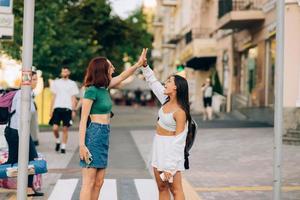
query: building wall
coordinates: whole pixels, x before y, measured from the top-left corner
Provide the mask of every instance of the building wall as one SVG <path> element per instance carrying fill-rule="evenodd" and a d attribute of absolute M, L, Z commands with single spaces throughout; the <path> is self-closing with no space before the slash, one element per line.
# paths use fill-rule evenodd
<path fill-rule="evenodd" d="M 300 58 L 299 54 L 300 50 L 300 15 L 300 6 L 296 3 L 287 4 L 285 11 L 285 49 L 284 72 L 284 120 L 285 132 L 289 129 L 293 129 L 300 128 L 300 110 L 296 104 L 298 99 L 300 95 Z"/>
<path fill-rule="evenodd" d="M 215 8 L 218 4 L 214 1 L 200 0 L 178 0 L 177 6 L 171 7 L 162 6 L 162 0 L 157 0 L 157 10 L 160 10 L 160 14 L 163 18 L 163 22 L 164 24 L 162 28 L 155 28 L 154 33 L 154 41 L 153 45 L 156 49 L 161 47 L 162 56 L 160 61 L 158 58 L 154 62 L 154 70 L 161 81 L 165 80 L 170 74 L 176 73 L 176 66 L 179 64 L 184 64 L 198 52 L 195 48 L 194 41 L 187 45 L 185 41 L 185 34 L 196 28 L 211 28 L 212 31 L 216 21 L 216 9 L 210 9 L 205 9 L 213 4 Z M 180 73 L 186 77 L 190 84 L 190 90 L 192 106 L 192 110 L 199 112 L 202 110 L 202 93 L 200 89 L 206 78 L 210 76 L 210 71 L 198 71 L 190 68 L 186 68 L 184 73 Z M 179 38 L 178 43 L 172 48 L 169 47 L 171 46 L 168 42 L 173 38 Z M 187 57 L 183 55 L 187 53 Z M 204 5 L 208 2 L 209 5 Z M 159 11 L 155 14 L 158 15 Z"/>
<path fill-rule="evenodd" d="M 196 113 L 203 112 L 203 94 L 201 90 L 201 86 L 205 83 L 206 78 L 209 78 L 211 74 L 211 71 L 202 71 L 200 72 L 196 70 L 190 69 L 192 68 L 187 68 L 186 70 L 186 74 L 189 85 L 189 90 L 191 106 L 191 110 Z"/>
<path fill-rule="evenodd" d="M 212 35 L 217 41 L 217 59 L 216 68 L 222 85 L 224 89 L 224 94 L 227 98 L 226 107 L 229 112 L 232 108 L 249 107 L 273 107 L 274 91 L 274 71 L 270 54 L 276 54 L 275 50 L 276 4 L 276 0 L 260 0 L 265 17 L 264 21 L 242 30 L 216 30 L 218 19 L 218 1 L 210 0 L 179 0 L 179 4 L 175 7 L 161 7 L 162 13 L 164 20 L 164 27 L 155 36 L 156 47 L 163 43 L 176 34 L 183 36 L 186 33 L 193 28 L 208 28 L 215 30 Z M 285 73 L 284 104 L 288 121 L 295 121 L 295 114 L 288 113 L 295 113 L 296 103 L 298 99 L 300 105 L 300 58 L 299 54 L 300 50 L 300 7 L 297 0 L 288 0 L 286 3 L 285 58 Z M 176 72 L 176 65 L 187 61 L 194 53 L 191 44 L 186 45 L 183 37 L 176 45 L 174 49 L 166 48 L 162 49 L 162 57 L 161 61 L 156 61 L 155 68 L 159 68 L 160 77 L 163 81 L 170 73 Z M 202 94 L 199 88 L 208 76 L 210 76 L 211 71 L 198 71 L 190 68 L 186 68 L 186 76 L 191 84 L 192 108 L 197 111 L 202 110 Z M 253 48 L 257 48 L 257 55 L 255 58 L 256 69 L 255 74 L 255 85 L 253 89 L 250 93 L 246 91 L 249 83 L 247 64 L 243 57 Z M 158 5 L 162 1 L 158 0 Z"/>
<path fill-rule="evenodd" d="M 285 10 L 286 14 L 285 19 L 285 60 L 284 64 L 285 68 L 284 75 L 285 79 L 284 92 L 284 107 L 295 107 L 298 96 L 299 86 L 298 82 L 299 84 L 300 60 L 300 21 L 300 6 L 295 3 L 295 4 L 286 5 L 286 9 Z"/>
<path fill-rule="evenodd" d="M 229 67 L 232 78 L 230 79 L 229 98 L 227 98 L 227 112 L 233 108 L 248 107 L 262 107 L 266 105 L 266 96 L 270 93 L 266 88 L 267 75 L 266 58 L 266 46 L 269 39 L 274 33 L 276 20 L 275 1 L 266 0 L 263 0 L 257 5 L 261 5 L 266 19 L 261 23 L 246 27 L 245 29 L 232 31 L 232 44 L 230 45 L 226 37 L 219 37 L 218 41 L 220 46 L 220 51 L 226 51 L 230 52 L 230 65 Z M 248 55 L 252 55 L 248 52 L 253 50 L 257 51 L 257 56 L 255 56 L 255 76 L 250 76 L 247 62 L 249 61 Z M 221 74 L 224 69 L 222 69 L 222 53 L 218 53 L 218 69 Z M 254 88 L 250 91 L 249 80 L 255 81 Z M 227 31 L 219 30 L 218 34 L 222 35 Z M 231 45 L 234 48 L 230 50 Z M 246 60 L 242 60 L 244 56 Z M 223 87 L 227 88 L 223 83 Z M 233 95 L 232 100 L 231 99 L 231 94 Z M 224 79 L 224 74 L 221 78 Z M 273 88 L 269 87 L 271 91 Z"/>
<path fill-rule="evenodd" d="M 223 94 L 226 98 L 227 96 L 226 109 L 228 111 L 230 111 L 231 107 L 231 103 L 232 85 L 234 85 L 235 80 L 233 78 L 234 65 L 233 38 L 231 34 L 226 33 L 226 31 L 221 31 L 217 39 L 217 60 L 216 69 L 218 73 L 223 89 Z"/>

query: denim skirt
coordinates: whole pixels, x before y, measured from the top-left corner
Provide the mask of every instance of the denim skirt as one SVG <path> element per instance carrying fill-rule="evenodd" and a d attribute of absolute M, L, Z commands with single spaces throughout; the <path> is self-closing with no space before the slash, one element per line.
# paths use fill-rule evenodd
<path fill-rule="evenodd" d="M 88 166 L 84 160 L 80 160 L 80 166 L 84 168 L 100 168 L 102 169 L 107 167 L 108 159 L 109 140 L 110 126 L 111 125 L 106 124 L 102 124 L 91 122 L 86 130 L 85 143 L 86 146 L 90 152 L 92 156 L 92 161 Z"/>

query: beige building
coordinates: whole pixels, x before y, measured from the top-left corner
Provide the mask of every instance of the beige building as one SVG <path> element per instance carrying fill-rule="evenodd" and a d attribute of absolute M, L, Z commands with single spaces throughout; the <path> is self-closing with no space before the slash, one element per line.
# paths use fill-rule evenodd
<path fill-rule="evenodd" d="M 275 55 L 276 51 L 275 35 L 276 21 L 275 5 L 277 1 L 271 0 L 255 0 L 245 1 L 219 0 L 218 11 L 217 32 L 216 36 L 218 43 L 218 62 L 217 69 L 221 76 L 224 94 L 227 98 L 227 111 L 245 107 L 252 107 L 273 106 L 274 96 Z"/>
<path fill-rule="evenodd" d="M 155 9 L 156 8 L 155 3 L 147 4 L 145 0 L 144 0 L 142 4 L 142 13 L 144 14 L 147 25 L 147 29 L 149 33 L 153 33 L 153 21 L 154 17 Z"/>
<path fill-rule="evenodd" d="M 189 82 L 190 89 L 191 107 L 194 111 L 201 111 L 202 107 L 202 97 L 201 86 L 210 75 L 215 68 L 217 55 L 217 48 L 216 39 L 213 38 L 213 33 L 216 23 L 216 18 L 214 17 L 217 12 L 217 6 L 212 9 L 208 9 L 213 1 L 201 0 L 158 0 L 154 24 L 154 39 L 152 55 L 154 62 L 154 69 L 157 75 L 161 80 L 165 80 L 171 73 L 178 73 L 186 77 Z M 183 71 L 182 65 L 185 67 Z"/>
<path fill-rule="evenodd" d="M 285 26 L 286 26 L 285 33 L 285 56 L 284 69 L 285 67 L 284 76 L 284 113 L 285 125 L 286 133 L 297 129 L 299 132 L 300 128 L 300 55 L 299 57 L 300 49 L 300 13 L 300 0 L 291 0 L 286 2 L 286 6 L 285 13 L 286 11 Z M 290 139 L 284 139 L 287 141 Z"/>
<path fill-rule="evenodd" d="M 154 25 L 154 49 L 152 53 L 154 61 L 154 69 L 162 81 L 168 74 L 176 72 L 176 66 L 182 64 L 186 66 L 184 73 L 190 83 L 192 108 L 197 111 L 202 111 L 202 96 L 200 88 L 206 77 L 217 72 L 222 88 L 222 94 L 226 99 L 226 108 L 228 112 L 236 109 L 249 108 L 268 108 L 272 110 L 274 106 L 275 72 L 276 38 L 276 0 L 168 0 L 158 0 Z M 300 11 L 300 0 L 285 0 L 285 34 L 284 101 L 286 128 L 295 129 L 300 122 L 300 102 Z"/>
<path fill-rule="evenodd" d="M 252 0 L 246 1 L 220 0 L 218 3 L 218 16 L 216 37 L 218 46 L 218 56 L 217 69 L 220 75 L 224 93 L 227 98 L 227 111 L 243 108 L 266 107 L 272 110 L 274 106 L 275 84 L 275 66 L 276 44 L 276 0 Z M 300 2 L 297 0 L 286 0 L 285 9 L 285 37 L 284 94 L 284 101 L 285 123 L 286 130 L 291 129 L 295 129 L 299 123 L 299 109 L 296 108 L 299 101 L 300 79 L 300 44 Z"/>

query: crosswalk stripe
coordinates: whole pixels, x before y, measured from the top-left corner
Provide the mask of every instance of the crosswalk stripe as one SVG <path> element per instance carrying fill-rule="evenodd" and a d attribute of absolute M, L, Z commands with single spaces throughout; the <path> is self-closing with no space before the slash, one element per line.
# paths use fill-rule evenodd
<path fill-rule="evenodd" d="M 48 200 L 61 200 L 59 199 L 67 200 L 71 200 L 75 189 L 78 183 L 78 179 L 59 179 L 56 184 Z"/>
<path fill-rule="evenodd" d="M 135 179 L 134 182 L 135 182 L 135 186 L 137 190 L 139 197 L 142 200 L 153 200 L 158 198 L 158 191 L 156 183 L 153 179 Z"/>
<path fill-rule="evenodd" d="M 59 179 L 56 184 L 49 198 L 49 200 L 57 200 L 62 199 L 67 200 L 71 200 L 79 180 L 77 179 Z M 158 195 L 157 185 L 153 179 L 134 179 L 134 183 L 140 200 L 150 200 L 157 199 Z M 100 195 L 98 200 L 116 200 L 118 199 L 117 190 L 117 180 L 115 179 L 105 179 L 101 190 Z"/>
<path fill-rule="evenodd" d="M 99 200 L 117 200 L 117 183 L 115 179 L 105 179 L 100 193 Z"/>

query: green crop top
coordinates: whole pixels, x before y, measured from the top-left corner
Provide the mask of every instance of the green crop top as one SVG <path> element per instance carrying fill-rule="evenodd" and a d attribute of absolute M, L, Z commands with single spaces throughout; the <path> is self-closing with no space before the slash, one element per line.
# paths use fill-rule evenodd
<path fill-rule="evenodd" d="M 93 103 L 90 112 L 90 114 L 107 114 L 111 112 L 112 106 L 112 101 L 109 92 L 106 88 L 98 88 L 94 86 L 87 87 L 84 93 L 84 98 L 93 100 Z"/>

